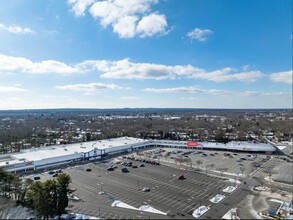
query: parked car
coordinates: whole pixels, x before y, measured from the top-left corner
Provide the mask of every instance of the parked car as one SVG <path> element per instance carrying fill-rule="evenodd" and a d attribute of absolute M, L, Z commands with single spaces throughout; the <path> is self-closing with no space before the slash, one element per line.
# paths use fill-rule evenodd
<path fill-rule="evenodd" d="M 114 171 L 114 168 L 113 167 L 109 167 L 108 169 L 107 167 L 107 171 Z"/>
<path fill-rule="evenodd" d="M 132 165 L 132 168 L 138 168 L 138 166 L 134 165 Z"/>
<path fill-rule="evenodd" d="M 186 178 L 185 177 L 184 174 L 181 174 L 178 176 L 177 177 L 178 180 L 182 180 Z"/>
<path fill-rule="evenodd" d="M 140 167 L 145 167 L 145 165 L 144 164 L 140 164 Z"/>
<path fill-rule="evenodd" d="M 149 192 L 150 190 L 150 188 L 146 187 L 145 187 L 141 190 L 144 192 Z"/>
<path fill-rule="evenodd" d="M 130 171 L 126 168 L 122 168 L 121 171 L 125 173 Z"/>
<path fill-rule="evenodd" d="M 55 171 L 49 171 L 48 174 L 53 175 L 51 174 L 55 174 Z"/>
<path fill-rule="evenodd" d="M 36 176 L 35 175 L 34 180 L 38 180 L 42 178 L 38 176 Z"/>
<path fill-rule="evenodd" d="M 87 168 L 86 171 L 87 172 L 91 172 L 92 171 L 91 168 Z"/>
<path fill-rule="evenodd" d="M 58 173 L 56 173 L 51 176 L 53 177 L 57 177 L 58 175 Z"/>

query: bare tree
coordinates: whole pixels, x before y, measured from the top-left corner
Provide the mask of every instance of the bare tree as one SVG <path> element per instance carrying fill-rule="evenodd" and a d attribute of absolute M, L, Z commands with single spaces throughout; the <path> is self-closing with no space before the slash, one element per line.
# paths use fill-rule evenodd
<path fill-rule="evenodd" d="M 199 169 L 200 167 L 203 163 L 203 161 L 201 160 L 197 160 L 196 163 L 198 166 Z"/>
<path fill-rule="evenodd" d="M 206 167 L 206 174 L 207 172 L 208 167 L 209 168 L 213 170 L 215 166 L 215 164 L 207 164 Z"/>
<path fill-rule="evenodd" d="M 240 166 L 239 169 L 241 171 L 242 177 L 243 175 L 243 174 L 246 169 L 244 166 Z"/>

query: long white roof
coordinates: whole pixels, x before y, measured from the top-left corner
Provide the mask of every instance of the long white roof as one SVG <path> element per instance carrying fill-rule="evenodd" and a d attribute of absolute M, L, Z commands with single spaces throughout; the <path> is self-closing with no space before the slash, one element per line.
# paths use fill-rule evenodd
<path fill-rule="evenodd" d="M 187 147 L 188 141 L 155 140 L 146 140 L 137 138 L 129 137 L 122 137 L 118 138 L 108 139 L 86 142 L 64 145 L 59 145 L 46 147 L 34 148 L 23 151 L 19 153 L 11 154 L 11 160 L 0 160 L 0 166 L 6 166 L 8 161 L 10 165 L 15 164 L 33 161 L 39 161 L 51 158 L 55 158 L 59 157 L 85 153 L 94 150 L 111 149 L 115 150 L 115 147 L 121 147 L 125 146 L 127 148 L 133 145 L 155 145 L 164 146 L 183 147 Z M 213 142 L 198 142 L 197 148 L 202 148 L 230 150 L 248 151 L 263 152 L 272 152 L 276 150 L 275 147 L 270 144 L 259 143 L 245 142 L 237 142 L 233 141 L 226 144 Z M 97 155 L 101 154 L 98 150 Z"/>
<path fill-rule="evenodd" d="M 129 144 L 134 144 L 146 142 L 146 140 L 129 137 L 120 137 L 122 138 L 107 139 L 98 141 L 94 141 L 78 143 L 73 144 L 61 145 L 52 146 L 39 148 L 30 149 L 18 154 L 13 154 L 12 156 L 17 159 L 24 159 L 28 161 L 38 161 L 44 159 L 64 156 L 71 155 L 79 153 L 83 153 L 91 151 L 95 149 L 100 149 L 98 150 L 121 146 Z"/>

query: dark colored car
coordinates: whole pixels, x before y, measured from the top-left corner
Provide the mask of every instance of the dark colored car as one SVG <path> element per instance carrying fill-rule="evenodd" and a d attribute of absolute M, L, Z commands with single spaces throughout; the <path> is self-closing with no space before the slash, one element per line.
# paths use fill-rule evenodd
<path fill-rule="evenodd" d="M 39 180 L 41 178 L 39 176 L 35 176 L 34 179 L 35 180 Z"/>
<path fill-rule="evenodd" d="M 107 167 L 107 171 L 114 171 L 114 168 L 113 167 L 109 167 L 108 169 Z"/>
<path fill-rule="evenodd" d="M 178 180 L 182 180 L 186 178 L 185 177 L 184 174 L 182 174 L 178 176 L 177 177 Z"/>
<path fill-rule="evenodd" d="M 53 177 L 57 177 L 58 175 L 58 173 L 56 173 L 51 176 Z"/>
<path fill-rule="evenodd" d="M 48 174 L 53 175 L 51 174 L 55 174 L 55 171 L 49 171 Z"/>
<path fill-rule="evenodd" d="M 132 165 L 132 168 L 138 168 L 138 166 L 134 165 Z"/>
<path fill-rule="evenodd" d="M 89 167 L 88 169 L 87 167 L 86 172 L 91 172 L 92 171 Z"/>
<path fill-rule="evenodd" d="M 140 164 L 140 167 L 145 167 L 145 165 L 144 164 Z"/>
<path fill-rule="evenodd" d="M 129 172 L 127 168 L 122 168 L 121 171 L 125 173 L 128 172 Z"/>

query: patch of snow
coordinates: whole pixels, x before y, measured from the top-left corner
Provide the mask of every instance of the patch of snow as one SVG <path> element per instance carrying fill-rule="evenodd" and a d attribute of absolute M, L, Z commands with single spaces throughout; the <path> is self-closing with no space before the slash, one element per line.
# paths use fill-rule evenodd
<path fill-rule="evenodd" d="M 222 172 L 224 173 L 222 174 L 233 176 L 244 176 L 241 174 L 234 173 L 226 172 Z M 222 173 L 221 171 L 217 170 L 211 170 L 214 172 L 218 173 Z"/>
<path fill-rule="evenodd" d="M 235 183 L 235 179 L 229 179 L 230 182 Z M 242 183 L 238 180 L 236 180 L 236 183 L 238 184 Z"/>
<path fill-rule="evenodd" d="M 113 207 L 126 208 L 127 209 L 138 210 L 138 209 L 132 206 L 118 200 L 115 200 L 112 204 L 111 206 Z"/>
<path fill-rule="evenodd" d="M 141 211 L 154 213 L 163 215 L 167 215 L 167 213 L 163 212 L 152 207 L 148 205 L 143 205 L 145 206 L 142 206 L 138 209 Z"/>
<path fill-rule="evenodd" d="M 254 187 L 255 190 L 260 191 L 267 191 L 268 189 L 268 187 L 264 187 L 263 185 L 263 187 L 259 186 Z"/>
<path fill-rule="evenodd" d="M 195 210 L 192 215 L 196 218 L 199 218 L 201 216 L 211 208 L 208 206 L 201 206 Z"/>
<path fill-rule="evenodd" d="M 283 202 L 283 201 L 275 199 L 268 199 L 272 202 L 278 203 L 282 204 Z"/>
<path fill-rule="evenodd" d="M 214 203 L 218 203 L 225 198 L 225 196 L 220 194 L 215 195 L 212 199 L 211 197 L 210 201 Z"/>
<path fill-rule="evenodd" d="M 232 192 L 237 188 L 233 186 L 230 186 L 226 187 L 224 190 L 223 188 L 223 192 L 233 193 Z"/>
<path fill-rule="evenodd" d="M 281 145 L 276 145 L 277 148 L 281 150 L 285 149 L 287 146 Z"/>
<path fill-rule="evenodd" d="M 232 216 L 233 211 L 235 214 L 236 212 L 236 208 L 233 208 L 227 212 L 222 218 L 223 219 L 233 219 Z M 240 219 L 237 215 L 236 218 L 236 219 Z"/>
<path fill-rule="evenodd" d="M 82 214 L 74 213 L 75 217 L 74 219 L 100 219 L 100 218 L 92 216 L 90 216 Z"/>

